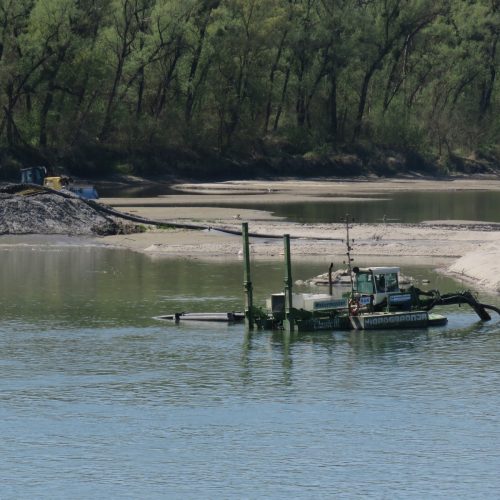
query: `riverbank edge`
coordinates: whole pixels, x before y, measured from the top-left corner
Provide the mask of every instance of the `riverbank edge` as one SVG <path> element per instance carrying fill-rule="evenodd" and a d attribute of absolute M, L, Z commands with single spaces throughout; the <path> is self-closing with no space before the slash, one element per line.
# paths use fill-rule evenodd
<path fill-rule="evenodd" d="M 4 235 L 0 236 L 0 248 L 5 249 L 21 247 L 40 248 L 51 248 L 55 249 L 77 247 L 108 249 L 137 252 L 151 259 L 180 259 L 190 261 L 221 262 L 219 261 L 242 262 L 242 256 L 240 252 L 221 253 L 212 249 L 200 240 L 195 231 L 189 231 L 191 243 L 178 246 L 175 251 L 164 251 L 163 244 L 151 242 L 158 239 L 156 234 L 150 233 L 152 238 L 149 245 L 134 245 L 134 235 L 122 235 L 115 237 L 101 237 L 50 235 L 24 235 L 20 236 Z M 485 269 L 491 269 L 496 263 L 500 254 L 500 248 L 497 248 L 497 254 L 489 261 L 479 265 L 473 253 L 465 254 L 473 261 L 473 266 L 466 269 L 462 260 L 465 256 L 459 257 L 455 255 L 388 255 L 382 256 L 375 250 L 371 252 L 365 250 L 362 254 L 357 254 L 356 259 L 366 265 L 396 265 L 401 267 L 410 266 L 429 266 L 437 273 L 447 276 L 475 289 L 487 292 L 500 293 L 499 281 L 493 280 L 488 280 L 488 276 L 497 275 L 497 270 L 491 274 L 485 273 Z M 293 254 L 293 262 L 325 263 L 325 270 L 331 260 L 339 267 L 344 254 L 338 252 L 326 255 L 322 254 Z M 263 261 L 282 262 L 284 257 L 279 242 L 271 253 L 260 255 L 252 254 L 252 260 L 256 262 Z M 197 251 L 193 252 L 194 247 Z"/>
<path fill-rule="evenodd" d="M 128 178 L 143 179 L 148 182 L 191 182 L 224 181 L 234 179 L 263 179 L 272 180 L 295 177 L 304 179 L 327 178 L 355 179 L 361 177 L 391 178 L 406 177 L 427 177 L 437 179 L 452 176 L 487 175 L 500 176 L 500 160 L 494 156 L 478 153 L 465 156 L 454 153 L 442 156 L 419 152 L 408 148 L 391 147 L 369 143 L 348 144 L 324 147 L 318 150 L 298 151 L 295 144 L 278 144 L 272 141 L 263 141 L 244 154 L 223 154 L 210 149 L 190 148 L 174 148 L 121 149 L 104 144 L 91 144 L 64 153 L 32 147 L 0 148 L 0 181 L 18 181 L 20 168 L 43 164 L 51 171 L 65 170 L 67 174 L 97 183 L 122 182 Z"/>
<path fill-rule="evenodd" d="M 105 201 L 110 205 L 120 206 L 120 210 L 134 212 L 141 216 L 148 216 L 148 211 L 155 210 L 153 218 L 165 220 L 172 217 L 172 211 L 166 218 L 167 210 L 177 211 L 179 197 L 185 201 L 183 207 L 187 212 L 183 223 L 195 222 L 199 224 L 201 219 L 206 226 L 225 225 L 233 229 L 241 228 L 241 221 L 247 220 L 256 232 L 280 234 L 291 233 L 298 238 L 312 236 L 313 243 L 306 245 L 303 240 L 298 250 L 293 252 L 293 260 L 341 260 L 344 252 L 341 241 L 344 236 L 342 225 L 337 225 L 337 243 L 333 249 L 326 237 L 332 237 L 334 226 L 322 224 L 311 225 L 307 232 L 302 225 L 272 219 L 268 212 L 240 209 L 235 217 L 235 210 L 228 205 L 218 209 L 217 215 L 210 220 L 207 209 L 199 200 L 228 201 L 241 191 L 250 192 L 244 198 L 249 203 L 253 195 L 273 199 L 307 202 L 312 195 L 319 196 L 336 189 L 344 191 L 350 195 L 366 195 L 366 191 L 388 192 L 418 190 L 458 190 L 469 189 L 491 191 L 500 191 L 500 180 L 470 179 L 441 181 L 400 179 L 383 181 L 377 180 L 350 182 L 334 180 L 304 181 L 296 179 L 271 183 L 260 181 L 236 181 L 221 183 L 196 184 L 189 195 L 167 195 L 160 197 L 166 207 L 148 207 L 148 199 L 109 199 Z M 436 259 L 458 259 L 484 246 L 493 244 L 493 255 L 500 256 L 500 250 L 498 226 L 478 228 L 470 225 L 470 220 L 460 223 L 449 221 L 434 222 L 430 224 L 408 225 L 388 225 L 374 224 L 356 225 L 354 230 L 365 231 L 360 237 L 365 239 L 364 246 L 358 248 L 360 258 L 377 258 L 393 264 L 407 258 L 429 264 L 446 274 L 451 266 L 443 267 Z M 171 229 L 167 230 L 148 230 L 141 234 L 118 235 L 85 239 L 86 244 L 137 251 L 155 258 L 180 257 L 186 259 L 238 259 L 242 241 L 234 236 L 231 242 L 226 235 L 218 234 L 214 231 L 192 231 Z M 263 255 L 253 255 L 257 259 L 282 259 L 282 241 L 260 244 L 264 251 Z M 476 280 L 474 272 L 466 273 L 462 267 L 456 274 L 459 279 L 469 278 L 479 287 L 498 291 L 498 282 L 489 283 L 482 274 Z M 389 244 L 382 236 L 389 226 L 394 239 Z M 52 245 L 57 244 L 61 237 L 52 237 Z M 132 208 L 126 206 L 130 201 L 134 202 Z M 157 202 L 159 198 L 151 198 L 151 203 Z M 0 244 L 5 241 L 5 237 L 0 237 Z M 438 244 L 434 244 L 437 237 L 441 240 Z M 65 239 L 63 246 L 70 240 Z"/>
<path fill-rule="evenodd" d="M 216 201 L 224 205 L 224 201 L 240 194 L 246 194 L 237 201 L 243 205 L 257 199 L 272 204 L 273 199 L 280 202 L 316 200 L 322 196 L 329 196 L 333 193 L 340 193 L 345 197 L 366 197 L 369 192 L 385 193 L 416 191 L 454 191 L 471 190 L 500 191 L 500 179 L 495 176 L 476 175 L 467 177 L 457 176 L 438 179 L 401 177 L 393 179 L 364 178 L 355 180 L 335 179 L 302 180 L 292 179 L 278 181 L 256 180 L 235 180 L 223 182 L 191 183 L 180 184 L 172 187 L 190 194 L 161 196 L 162 208 L 153 208 L 157 199 L 143 200 L 143 215 L 158 216 L 172 214 L 176 207 L 191 205 L 191 212 L 183 222 L 200 222 L 200 218 L 207 217 L 207 209 L 200 205 L 200 200 Z M 463 282 L 467 278 L 469 284 L 490 291 L 498 291 L 497 281 L 489 282 L 483 278 L 475 279 L 473 274 L 464 277 L 464 273 L 454 273 L 449 270 L 453 263 L 471 250 L 492 243 L 491 238 L 498 236 L 498 225 L 493 224 L 488 229 L 488 224 L 469 221 L 449 221 L 443 220 L 420 225 L 420 229 L 436 226 L 439 237 L 452 238 L 461 233 L 473 237 L 474 244 L 461 245 L 460 241 L 447 245 L 445 240 L 439 251 L 439 255 L 432 253 L 425 255 L 425 237 L 419 245 L 424 247 L 404 255 L 400 254 L 406 250 L 373 245 L 377 240 L 382 226 L 371 225 L 374 234 L 360 257 L 377 263 L 395 263 L 407 260 L 433 266 L 437 272 L 451 276 Z M 171 244 L 176 242 L 174 237 L 170 242 L 153 237 L 143 245 L 134 245 L 130 238 L 125 241 L 123 237 L 112 243 L 159 258 L 177 257 L 196 259 L 227 259 L 236 258 L 238 251 L 220 254 L 216 242 L 207 243 L 204 239 L 209 235 L 198 232 L 193 234 L 193 240 L 179 244 L 173 253 Z M 294 229 L 286 225 L 286 221 L 274 220 L 267 211 L 264 216 L 266 229 L 256 227 L 257 231 L 278 234 L 293 233 Z M 342 259 L 344 249 L 339 247 L 334 253 L 328 252 L 318 255 L 319 247 L 315 245 L 316 256 L 293 252 L 293 260 L 327 260 L 331 258 Z M 234 216 L 249 221 L 250 227 L 255 229 L 255 214 L 248 213 L 242 208 L 236 216 L 233 209 L 228 208 L 224 219 L 235 230 Z M 267 243 L 262 245 L 266 250 L 266 255 L 253 255 L 254 259 L 282 259 L 282 253 L 277 242 L 274 249 Z M 115 199 L 106 201 L 126 211 L 129 204 L 137 211 L 137 205 L 130 199 Z M 332 234 L 331 226 L 319 224 L 315 227 L 323 227 L 323 235 Z M 409 225 L 404 225 L 405 230 L 419 231 Z M 204 220 L 208 225 L 216 222 Z M 224 218 L 218 213 L 219 221 Z"/>

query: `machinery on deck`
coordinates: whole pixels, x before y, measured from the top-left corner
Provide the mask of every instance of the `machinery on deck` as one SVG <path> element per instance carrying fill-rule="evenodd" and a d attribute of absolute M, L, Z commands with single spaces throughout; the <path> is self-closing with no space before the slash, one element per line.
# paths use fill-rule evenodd
<path fill-rule="evenodd" d="M 273 294 L 267 299 L 265 308 L 255 307 L 253 301 L 253 287 L 250 276 L 250 262 L 248 224 L 244 222 L 242 226 L 243 243 L 245 308 L 244 313 L 180 313 L 156 317 L 160 320 L 222 321 L 233 322 L 244 320 L 247 328 L 280 329 L 288 331 L 345 330 L 365 330 L 410 329 L 444 325 L 448 322 L 445 316 L 429 312 L 436 306 L 469 304 L 482 321 L 487 321 L 491 319 L 487 309 L 500 313 L 500 308 L 481 303 L 471 291 L 464 291 L 442 294 L 437 290 L 423 291 L 413 286 L 404 289 L 400 287 L 400 267 L 382 267 L 360 268 L 351 266 L 351 242 L 349 238 L 349 216 L 345 217 L 348 272 L 351 283 L 349 292 L 338 288 L 334 293 L 330 282 L 330 293 L 293 293 L 290 248 L 290 235 L 284 235 L 285 274 L 285 286 L 283 292 Z"/>
<path fill-rule="evenodd" d="M 351 220 L 346 214 L 346 253 L 348 268 L 348 273 L 351 278 L 351 290 L 338 296 L 331 294 L 293 294 L 292 289 L 291 264 L 289 235 L 285 235 L 285 293 L 273 295 L 267 302 L 267 311 L 263 314 L 253 306 L 251 297 L 247 302 L 252 305 L 246 307 L 247 324 L 267 328 L 283 328 L 290 331 L 323 330 L 327 329 L 336 330 L 352 329 L 359 330 L 418 328 L 443 325 L 447 323 L 447 317 L 429 312 L 436 306 L 459 304 L 468 304 L 473 308 L 481 320 L 486 321 L 492 319 L 486 309 L 492 310 L 500 314 L 500 308 L 480 303 L 470 291 L 441 294 L 438 290 L 424 291 L 412 286 L 404 290 L 399 286 L 400 267 L 376 267 L 366 268 L 352 267 L 351 242 L 349 233 Z M 244 248 L 248 243 L 244 241 Z"/>
<path fill-rule="evenodd" d="M 479 302 L 472 292 L 464 291 L 442 294 L 437 290 L 424 291 L 412 286 L 405 289 L 399 286 L 400 267 L 377 267 L 361 269 L 354 267 L 353 272 L 353 283 L 352 290 L 347 292 L 340 290 L 335 294 L 293 293 L 290 288 L 281 293 L 274 294 L 267 300 L 265 312 L 253 307 L 251 317 L 257 328 L 286 329 L 302 331 L 331 329 L 336 330 L 345 330 L 352 329 L 361 330 L 415 328 L 444 325 L 448 322 L 445 316 L 429 312 L 436 306 L 468 304 L 475 311 L 481 320 L 486 321 L 491 319 L 487 309 L 500 313 L 500 308 Z"/>
<path fill-rule="evenodd" d="M 35 166 L 21 169 L 21 184 L 32 184 L 41 185 L 56 190 L 64 190 L 69 191 L 81 198 L 90 199 L 98 199 L 98 195 L 94 186 L 87 184 L 75 183 L 71 177 L 65 175 L 53 176 L 48 176 L 47 168 L 43 166 Z"/>
<path fill-rule="evenodd" d="M 412 286 L 406 289 L 400 288 L 399 283 L 400 267 L 380 267 L 364 268 L 353 267 L 355 278 L 350 304 L 351 311 L 356 311 L 360 313 L 401 310 L 411 310 L 416 308 L 428 311 L 439 305 L 467 304 L 471 306 L 482 320 L 486 321 L 491 319 L 486 309 L 490 309 L 500 313 L 500 310 L 495 307 L 479 303 L 474 295 L 469 291 L 442 294 L 437 290 L 424 291 Z"/>

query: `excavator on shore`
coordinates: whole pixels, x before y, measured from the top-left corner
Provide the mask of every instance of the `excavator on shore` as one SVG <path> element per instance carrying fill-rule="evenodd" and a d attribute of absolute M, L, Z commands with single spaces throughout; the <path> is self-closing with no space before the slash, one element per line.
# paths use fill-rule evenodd
<path fill-rule="evenodd" d="M 21 169 L 21 184 L 32 184 L 44 186 L 58 191 L 61 190 L 65 190 L 70 192 L 81 198 L 88 199 L 98 199 L 98 195 L 94 186 L 87 184 L 75 183 L 71 177 L 65 175 L 49 176 L 47 168 L 43 166 L 35 166 Z"/>

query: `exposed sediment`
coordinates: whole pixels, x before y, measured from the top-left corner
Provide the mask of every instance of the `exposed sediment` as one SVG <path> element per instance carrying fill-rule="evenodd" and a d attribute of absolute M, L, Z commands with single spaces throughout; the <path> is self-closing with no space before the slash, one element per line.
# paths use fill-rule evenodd
<path fill-rule="evenodd" d="M 238 259 L 241 252 L 241 238 L 231 233 L 240 231 L 242 221 L 248 221 L 252 233 L 261 237 L 251 239 L 251 251 L 253 258 L 282 259 L 283 243 L 276 235 L 291 234 L 294 258 L 334 262 L 336 270 L 345 257 L 345 227 L 341 224 L 300 224 L 273 217 L 270 213 L 240 206 L 251 202 L 252 196 L 238 197 L 238 209 L 231 207 L 235 187 L 232 183 L 228 193 L 166 196 L 148 199 L 108 199 L 105 206 L 48 190 L 31 192 L 25 187 L 0 186 L 0 234 L 60 234 L 78 236 L 107 235 L 99 243 L 133 250 L 157 257 L 181 257 L 191 259 Z M 355 239 L 355 253 L 358 261 L 375 265 L 411 263 L 422 263 L 437 266 L 464 280 L 493 291 L 500 291 L 500 228 L 499 223 L 445 220 L 408 224 L 395 223 L 355 224 L 351 231 L 351 237 Z M 351 183 L 347 186 L 325 187 L 325 183 L 272 183 L 263 196 L 270 202 L 302 201 L 306 204 L 311 194 L 331 189 L 355 196 L 368 190 L 370 183 Z M 128 213 L 127 218 L 138 224 L 147 224 L 150 218 L 162 222 L 159 227 L 127 236 L 122 235 L 134 231 L 134 225 L 121 219 L 119 211 L 112 211 L 111 206 Z M 460 183 L 460 189 L 500 190 L 499 181 L 475 181 Z M 379 182 L 376 191 L 394 188 L 394 183 Z M 398 188 L 410 189 L 413 184 L 409 181 L 399 181 Z M 244 189 L 260 189 L 261 185 L 244 183 Z M 414 184 L 421 189 L 432 187 L 422 181 Z M 219 207 L 207 206 L 203 204 L 220 203 Z M 213 185 L 214 189 L 221 190 L 221 185 Z M 222 228 L 225 234 L 213 229 Z M 452 259 L 457 261 L 450 265 Z"/>
<path fill-rule="evenodd" d="M 291 181 L 265 182 L 257 181 L 186 185 L 176 186 L 179 190 L 191 194 L 169 195 L 148 199 L 107 199 L 109 204 L 136 215 L 180 222 L 195 221 L 209 226 L 237 230 L 243 221 L 247 221 L 252 232 L 264 237 L 251 239 L 251 251 L 253 258 L 282 258 L 282 241 L 266 239 L 264 235 L 291 234 L 294 259 L 320 259 L 335 263 L 336 270 L 345 257 L 345 227 L 341 224 L 301 224 L 270 217 L 268 213 L 250 210 L 252 203 L 258 202 L 262 204 L 317 201 L 321 197 L 333 193 L 341 194 L 343 202 L 348 197 L 359 199 L 375 193 L 389 195 L 394 192 L 423 191 L 500 191 L 499 179 L 475 179 L 422 180 L 408 179 L 365 181 Z M 431 265 L 479 286 L 496 291 L 500 286 L 500 269 L 496 272 L 495 261 L 500 262 L 500 224 L 491 222 L 458 220 L 443 220 L 409 224 L 397 223 L 355 224 L 350 234 L 355 240 L 355 254 L 359 262 L 370 263 L 374 265 L 416 263 Z M 241 250 L 241 239 L 212 231 L 155 230 L 125 239 L 119 235 L 105 238 L 108 243 L 132 249 L 156 257 L 172 256 L 197 259 L 214 258 L 224 259 L 237 258 Z M 447 266 L 457 258 L 459 263 L 448 270 Z M 203 203 L 220 205 L 216 211 Z M 239 209 L 231 207 L 237 195 Z M 489 249 L 483 259 L 482 253 L 485 247 Z"/>
<path fill-rule="evenodd" d="M 0 234 L 18 235 L 27 234 L 47 234 L 84 235 L 105 235 L 116 234 L 121 231 L 122 225 L 116 220 L 100 212 L 80 198 L 46 189 L 19 185 L 2 185 L 0 189 Z"/>

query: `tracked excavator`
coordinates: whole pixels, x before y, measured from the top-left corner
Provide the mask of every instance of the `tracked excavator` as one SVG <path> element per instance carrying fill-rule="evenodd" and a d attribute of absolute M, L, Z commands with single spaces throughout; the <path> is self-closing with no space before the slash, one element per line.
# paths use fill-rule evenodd
<path fill-rule="evenodd" d="M 53 176 L 49 176 L 47 168 L 43 166 L 35 166 L 21 169 L 21 184 L 30 184 L 41 185 L 56 190 L 65 190 L 85 199 L 98 199 L 98 195 L 94 186 L 87 184 L 75 183 L 71 177 L 65 175 Z"/>

